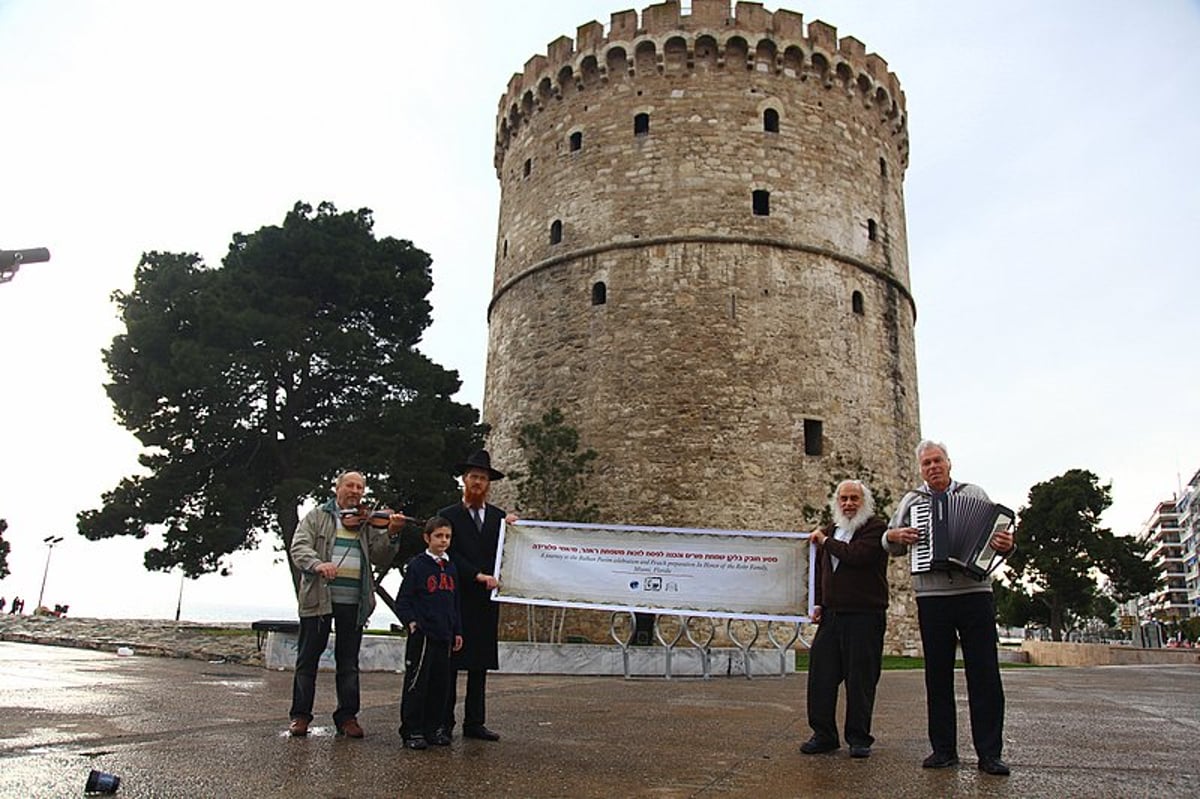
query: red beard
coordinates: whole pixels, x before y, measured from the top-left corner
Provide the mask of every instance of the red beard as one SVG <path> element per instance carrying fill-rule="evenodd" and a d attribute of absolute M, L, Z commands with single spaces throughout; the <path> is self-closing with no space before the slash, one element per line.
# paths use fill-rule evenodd
<path fill-rule="evenodd" d="M 489 487 L 485 487 L 481 489 L 471 484 L 464 486 L 464 497 L 466 504 L 472 507 L 482 507 L 485 503 Z"/>

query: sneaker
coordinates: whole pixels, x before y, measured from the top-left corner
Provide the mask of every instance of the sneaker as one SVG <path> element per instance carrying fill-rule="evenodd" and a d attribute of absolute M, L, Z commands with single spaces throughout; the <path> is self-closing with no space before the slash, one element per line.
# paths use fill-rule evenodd
<path fill-rule="evenodd" d="M 365 735 L 364 731 L 355 718 L 351 718 L 339 725 L 337 729 L 337 735 L 346 737 L 361 739 Z"/>
<path fill-rule="evenodd" d="M 423 735 L 414 735 L 405 740 L 404 744 L 406 748 L 414 750 L 423 750 L 429 747 Z"/>

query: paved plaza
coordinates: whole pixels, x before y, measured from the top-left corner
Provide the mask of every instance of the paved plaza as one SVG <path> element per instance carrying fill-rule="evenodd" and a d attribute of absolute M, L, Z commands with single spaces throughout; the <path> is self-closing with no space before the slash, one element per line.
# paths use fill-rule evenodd
<path fill-rule="evenodd" d="M 292 674 L 244 666 L 0 642 L 0 797 L 81 797 L 88 771 L 95 768 L 122 778 L 117 797 L 498 797 L 643 797 L 659 799 L 682 797 L 1132 797 L 1200 796 L 1200 665 L 1005 669 L 1008 704 L 1005 757 L 1014 770 L 1008 779 L 978 773 L 966 728 L 965 687 L 959 672 L 961 768 L 924 771 L 919 762 L 927 754 L 922 676 L 918 670 L 884 672 L 875 718 L 876 747 L 871 759 L 851 760 L 844 749 L 830 755 L 802 756 L 797 747 L 807 737 L 804 675 L 675 679 L 491 674 L 488 724 L 503 735 L 498 743 L 458 739 L 449 747 L 417 752 L 403 750 L 397 733 L 400 674 L 364 673 L 361 742 L 335 738 L 329 716 L 333 703 L 332 674 L 320 675 L 314 735 L 302 740 L 285 736 Z"/>

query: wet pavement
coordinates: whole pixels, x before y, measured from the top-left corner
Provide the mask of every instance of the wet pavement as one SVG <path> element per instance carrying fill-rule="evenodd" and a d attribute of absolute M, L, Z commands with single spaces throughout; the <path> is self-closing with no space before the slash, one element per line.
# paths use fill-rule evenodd
<path fill-rule="evenodd" d="M 314 733 L 304 740 L 285 735 L 292 674 L 225 663 L 108 654 L 94 651 L 0 642 L 0 797 L 81 797 L 91 768 L 121 777 L 117 797 L 571 797 L 934 797 L 1139 797 L 1200 796 L 1200 666 L 1141 666 L 1005 669 L 1008 702 L 1005 757 L 1014 770 L 1008 779 L 978 773 L 966 728 L 965 685 L 959 672 L 961 767 L 937 772 L 919 768 L 926 751 L 922 676 L 919 671 L 885 671 L 879 689 L 875 720 L 876 745 L 871 759 L 850 760 L 844 748 L 830 755 L 802 756 L 797 747 L 807 736 L 804 676 L 672 680 L 494 674 L 489 676 L 489 725 L 503 735 L 497 743 L 455 738 L 452 746 L 417 752 L 402 750 L 397 732 L 400 674 L 364 673 L 360 720 L 368 732 L 364 740 L 337 739 L 329 716 L 334 704 L 332 674 L 320 675 Z"/>

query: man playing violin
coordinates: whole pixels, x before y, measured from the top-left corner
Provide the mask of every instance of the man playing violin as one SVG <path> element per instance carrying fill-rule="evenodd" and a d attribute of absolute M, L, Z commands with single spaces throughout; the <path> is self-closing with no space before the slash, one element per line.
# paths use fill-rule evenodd
<path fill-rule="evenodd" d="M 298 525 L 288 553 L 300 574 L 298 597 L 300 624 L 289 729 L 291 736 L 306 736 L 311 722 L 319 660 L 327 645 L 331 629 L 336 627 L 335 650 L 337 704 L 333 718 L 338 735 L 362 739 L 364 732 L 357 720 L 359 705 L 359 654 L 363 629 L 375 606 L 372 563 L 381 566 L 391 563 L 397 550 L 400 531 L 409 518 L 386 509 L 372 511 L 361 503 L 366 489 L 364 475 L 353 470 L 337 476 L 334 498 L 310 511 Z"/>

